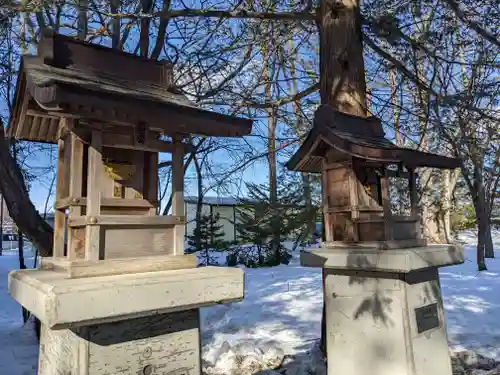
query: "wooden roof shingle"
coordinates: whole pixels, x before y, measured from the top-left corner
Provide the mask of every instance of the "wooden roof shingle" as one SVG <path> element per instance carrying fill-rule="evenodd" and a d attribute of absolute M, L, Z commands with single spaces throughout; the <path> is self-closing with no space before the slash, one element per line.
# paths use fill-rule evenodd
<path fill-rule="evenodd" d="M 334 110 L 330 105 L 321 105 L 316 112 L 312 129 L 299 149 L 292 157 L 287 164 L 288 169 L 312 173 L 321 173 L 322 160 L 329 149 L 334 149 L 337 153 L 345 155 L 345 158 L 356 158 L 383 164 L 402 163 L 408 167 L 414 168 L 419 167 L 428 167 L 446 169 L 453 169 L 459 167 L 461 162 L 457 159 L 412 149 L 398 147 L 386 138 L 380 122 L 376 117 L 361 117 L 347 114 Z"/>
<path fill-rule="evenodd" d="M 106 47 L 80 41 L 73 38 L 45 31 L 39 44 L 36 56 L 23 56 L 20 68 L 14 103 L 14 110 L 7 132 L 9 136 L 21 139 L 54 143 L 54 134 L 45 136 L 36 129 L 30 128 L 40 122 L 28 117 L 44 116 L 54 120 L 60 117 L 70 116 L 90 121 L 134 126 L 145 123 L 149 129 L 165 135 L 184 134 L 237 137 L 250 134 L 252 126 L 252 120 L 222 114 L 202 109 L 198 107 L 177 90 L 173 83 L 173 66 L 169 63 L 150 60 Z"/>

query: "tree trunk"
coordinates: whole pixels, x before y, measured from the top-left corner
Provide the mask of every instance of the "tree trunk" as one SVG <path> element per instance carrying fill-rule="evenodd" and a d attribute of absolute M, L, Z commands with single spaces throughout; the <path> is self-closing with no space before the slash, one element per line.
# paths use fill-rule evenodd
<path fill-rule="evenodd" d="M 4 203 L 3 196 L 0 196 L 0 256 L 2 256 L 3 252 L 3 227 L 4 209 Z"/>
<path fill-rule="evenodd" d="M 425 190 L 425 186 L 432 184 L 431 176 L 427 168 L 423 168 L 420 174 L 421 180 L 424 187 L 421 193 L 420 203 L 422 210 L 422 222 L 425 238 L 434 243 L 450 243 L 452 239 L 451 230 L 451 200 L 456 184 L 456 179 L 457 173 L 444 170 L 440 172 L 441 180 L 439 202 L 434 201 Z"/>
<path fill-rule="evenodd" d="M 323 291 L 324 298 L 323 299 L 322 315 L 321 320 L 321 332 L 320 345 L 320 349 L 326 359 L 327 357 L 327 331 L 326 318 L 325 285 L 325 278 L 326 276 L 325 269 L 322 269 Z"/>
<path fill-rule="evenodd" d="M 26 267 L 24 255 L 24 240 L 22 232 L 18 230 L 17 232 L 18 236 L 18 250 L 19 268 L 22 269 L 26 269 Z"/>
<path fill-rule="evenodd" d="M 277 204 L 278 199 L 277 186 L 277 174 L 276 151 L 276 115 L 274 110 L 270 110 L 268 114 L 268 153 L 269 175 L 269 187 L 271 208 L 273 211 L 273 215 Z"/>
<path fill-rule="evenodd" d="M 451 243 L 451 226 L 450 222 L 451 208 L 451 197 L 453 189 L 452 190 L 451 183 L 452 171 L 448 170 L 441 171 L 443 183 L 441 194 L 441 209 L 439 217 L 440 221 L 440 229 L 443 238 L 446 243 Z"/>
<path fill-rule="evenodd" d="M 309 174 L 303 173 L 301 175 L 303 187 L 303 195 L 306 208 L 309 217 L 310 212 L 310 219 L 307 225 L 307 237 L 311 242 L 316 229 L 316 216 L 315 211 L 313 215 L 313 212 L 315 209 L 312 203 L 311 183 L 311 179 Z"/>
<path fill-rule="evenodd" d="M 269 193 L 272 228 L 271 249 L 270 247 L 271 254 L 275 257 L 275 261 L 279 263 L 280 255 L 279 253 L 281 240 L 280 235 L 279 221 L 277 219 L 277 200 L 278 202 L 276 148 L 276 140 L 277 118 L 276 108 L 272 107 L 267 110 L 268 129 L 267 152 L 269 180 Z M 268 103 L 272 102 L 272 89 L 275 72 L 273 68 L 274 64 L 271 60 L 271 56 L 270 51 L 272 47 L 271 43 L 272 39 L 265 42 L 268 43 L 264 46 L 263 57 L 265 64 L 263 73 L 267 81 L 265 87 L 265 98 Z M 273 35 L 274 30 L 272 22 L 269 25 L 269 35 Z"/>
<path fill-rule="evenodd" d="M 444 185 L 442 191 L 442 229 L 446 243 L 450 243 L 452 240 L 451 215 L 452 207 L 452 199 L 460 173 L 460 169 L 457 169 L 453 171 L 448 170 L 440 171 L 444 176 Z"/>
<path fill-rule="evenodd" d="M 494 254 L 494 249 L 491 232 L 491 227 L 490 216 L 492 215 L 487 215 L 487 219 L 486 226 L 487 224 L 485 243 L 485 258 L 493 259 L 495 257 Z"/>
<path fill-rule="evenodd" d="M 120 43 L 120 26 L 121 22 L 120 21 L 121 19 L 117 17 L 113 17 L 111 21 L 111 30 L 112 48 L 118 48 Z M 118 14 L 120 5 L 120 0 L 110 0 L 110 12 L 113 14 Z"/>
<path fill-rule="evenodd" d="M 478 222 L 478 233 L 477 254 L 477 261 L 478 271 L 482 271 L 487 270 L 487 268 L 485 262 L 485 246 L 487 234 L 486 231 L 486 227 Z"/>
<path fill-rule="evenodd" d="M 18 250 L 19 268 L 22 269 L 26 269 L 26 267 L 24 255 L 24 240 L 22 232 L 18 230 L 17 232 L 18 236 Z M 23 306 L 21 306 L 22 311 L 23 323 L 26 323 L 31 315 L 29 311 Z"/>
<path fill-rule="evenodd" d="M 358 0 L 321 0 L 320 5 L 319 30 L 320 40 L 320 89 L 321 103 L 329 105 L 342 112 L 359 116 L 366 116 L 366 89 L 361 26 L 361 18 Z"/>
<path fill-rule="evenodd" d="M 320 60 L 320 95 L 322 104 L 327 104 L 339 111 L 358 116 L 366 116 L 366 88 L 361 27 L 361 18 L 358 0 L 321 0 L 319 12 Z M 326 344 L 326 329 L 325 302 L 323 303 L 321 346 L 324 355 L 327 359 Z M 325 277 L 323 271 L 323 283 Z"/>
<path fill-rule="evenodd" d="M 196 222 L 195 233 L 198 233 L 195 240 L 197 252 L 202 250 L 200 232 L 200 227 L 202 214 L 203 200 L 203 183 L 202 179 L 201 168 L 197 159 L 198 158 L 194 158 L 193 160 L 197 176 L 197 180 L 198 196 L 196 208 Z"/>
<path fill-rule="evenodd" d="M 25 187 L 23 176 L 17 164 L 10 153 L 9 149 L 9 145 L 5 138 L 3 123 L 0 128 L 0 192 L 4 198 L 11 217 L 21 232 L 25 234 L 32 244 L 38 249 L 41 256 L 52 256 L 53 231 L 50 225 L 42 219 L 31 202 L 27 191 Z"/>
<path fill-rule="evenodd" d="M 389 80 L 391 88 L 391 101 L 393 108 L 392 107 L 393 113 L 393 119 L 394 133 L 397 146 L 402 147 L 404 143 L 402 137 L 399 120 L 400 118 L 400 109 L 398 105 L 398 100 L 397 95 L 398 91 L 396 79 L 396 71 L 394 67 L 389 70 Z"/>
<path fill-rule="evenodd" d="M 79 0 L 78 3 L 77 8 L 78 12 L 77 27 L 78 29 L 77 38 L 81 40 L 85 40 L 88 32 L 88 21 L 87 16 L 88 4 L 88 0 Z"/>
<path fill-rule="evenodd" d="M 485 259 L 486 245 L 488 238 L 488 232 L 490 229 L 489 223 L 489 219 L 487 215 L 486 207 L 486 203 L 484 193 L 484 186 L 481 178 L 477 179 L 477 175 L 474 184 L 473 200 L 478 228 L 477 260 L 478 271 L 487 270 Z"/>
<path fill-rule="evenodd" d="M 314 209 L 312 202 L 311 183 L 311 178 L 309 174 L 301 173 L 301 176 L 303 188 L 303 197 L 307 211 L 312 213 Z M 298 93 L 297 80 L 295 65 L 295 55 L 293 55 L 294 47 L 293 39 L 290 39 L 289 44 L 289 53 L 294 57 L 291 57 L 289 62 L 292 81 L 290 88 L 290 96 L 292 97 Z M 295 120 L 295 128 L 294 130 L 297 137 L 300 135 L 302 124 L 302 114 L 298 101 L 294 101 L 292 104 L 294 110 Z M 310 222 L 306 224 L 306 236 L 312 241 L 316 228 L 316 211 L 311 217 Z"/>

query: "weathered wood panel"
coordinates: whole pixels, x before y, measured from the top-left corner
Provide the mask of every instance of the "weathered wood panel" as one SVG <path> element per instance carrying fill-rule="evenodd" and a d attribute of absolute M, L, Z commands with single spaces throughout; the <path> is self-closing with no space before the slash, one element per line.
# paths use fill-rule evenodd
<path fill-rule="evenodd" d="M 79 197 L 82 195 L 83 187 L 83 164 L 84 146 L 82 141 L 74 134 L 70 133 L 67 137 L 71 144 L 70 176 L 69 191 L 69 197 Z M 85 235 L 85 231 L 69 229 L 68 232 L 68 251 L 67 255 L 69 259 L 77 259 L 85 257 L 83 239 Z M 69 217 L 76 217 L 81 216 L 83 211 L 81 206 L 69 206 Z"/>
<path fill-rule="evenodd" d="M 50 269 L 59 272 L 63 272 L 70 278 L 95 277 L 100 276 L 119 275 L 135 273 L 154 272 L 160 271 L 196 268 L 197 264 L 197 259 L 195 254 L 191 254 L 180 257 L 171 255 L 160 255 L 119 259 L 108 259 L 96 261 L 77 260 L 71 261 L 64 258 L 41 258 L 41 269 Z"/>
<path fill-rule="evenodd" d="M 56 199 L 59 199 L 65 196 L 69 191 L 66 187 L 67 173 L 67 169 L 64 164 L 68 146 L 64 140 L 60 139 L 58 142 L 58 153 L 57 172 L 56 195 Z M 66 219 L 65 214 L 65 209 L 61 210 L 56 210 L 54 220 L 53 245 L 53 257 L 59 257 L 64 256 L 65 236 Z"/>
<path fill-rule="evenodd" d="M 156 204 L 156 201 L 151 202 L 147 200 L 143 199 L 123 199 L 101 198 L 101 211 L 104 212 L 104 209 L 108 207 L 111 208 L 131 208 L 147 209 L 154 208 Z M 57 209 L 63 209 L 74 206 L 86 206 L 87 199 L 84 197 L 67 197 L 62 199 L 57 200 L 55 204 Z"/>
<path fill-rule="evenodd" d="M 358 227 L 359 239 L 361 241 L 385 241 L 385 225 L 384 221 L 380 220 L 381 221 L 373 221 L 361 222 L 357 223 Z"/>
<path fill-rule="evenodd" d="M 140 207 L 134 207 L 136 208 L 130 207 L 131 208 L 123 207 L 102 207 L 101 210 L 102 215 L 132 215 L 136 216 L 147 215 L 149 212 L 150 208 Z"/>
<path fill-rule="evenodd" d="M 68 245 L 70 249 L 69 255 L 69 259 L 85 259 L 85 233 L 86 231 L 84 227 L 80 228 L 68 228 Z"/>
<path fill-rule="evenodd" d="M 350 193 L 349 176 L 351 172 L 345 168 L 340 168 L 338 169 L 333 169 L 326 171 L 328 183 L 328 196 L 327 194 L 328 202 L 328 206 L 331 207 L 347 206 L 350 205 Z"/>
<path fill-rule="evenodd" d="M 405 219 L 394 217 L 393 220 L 393 239 L 398 240 L 417 239 L 419 236 L 419 220 Z"/>
<path fill-rule="evenodd" d="M 102 192 L 104 169 L 101 151 L 102 153 L 102 133 L 95 130 L 92 134 L 92 144 L 88 151 L 88 166 L 87 189 L 88 193 L 86 211 L 87 215 L 100 215 L 100 201 Z M 100 227 L 96 225 L 96 226 L 86 226 L 85 243 L 85 258 L 88 260 L 97 260 L 102 259 L 102 247 L 100 235 Z"/>
<path fill-rule="evenodd" d="M 173 254 L 173 228 L 166 228 L 162 227 L 156 228 L 144 228 L 129 226 L 125 226 L 105 228 L 103 232 L 104 242 L 104 259 L 123 258 L 152 255 L 157 254 Z"/>

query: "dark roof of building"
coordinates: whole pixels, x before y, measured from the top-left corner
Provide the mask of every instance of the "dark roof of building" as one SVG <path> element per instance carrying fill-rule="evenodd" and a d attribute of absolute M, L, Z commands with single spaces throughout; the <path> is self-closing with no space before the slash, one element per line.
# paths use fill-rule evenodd
<path fill-rule="evenodd" d="M 38 46 L 37 56 L 24 56 L 21 62 L 15 96 L 14 108 L 7 134 L 20 139 L 48 142 L 56 142 L 56 138 L 59 118 L 66 115 L 74 115 L 81 118 L 126 125 L 146 124 L 149 128 L 167 135 L 180 134 L 195 134 L 211 136 L 242 136 L 251 133 L 252 120 L 217 113 L 199 108 L 176 89 L 173 83 L 173 66 L 169 63 L 150 60 L 106 47 L 80 41 L 73 38 L 45 31 Z"/>
<path fill-rule="evenodd" d="M 334 110 L 331 106 L 321 105 L 315 113 L 314 124 L 312 129 L 299 149 L 292 157 L 287 164 L 288 169 L 314 173 L 320 173 L 322 161 L 329 150 L 334 150 L 345 159 L 354 158 L 376 162 L 383 164 L 402 163 L 408 167 L 428 167 L 448 169 L 460 167 L 460 160 L 458 159 L 396 146 L 386 138 L 380 122 L 376 117 L 360 117 L 347 114 Z"/>
<path fill-rule="evenodd" d="M 202 201 L 204 205 L 223 206 L 233 206 L 253 204 L 253 203 L 257 204 L 257 201 L 250 200 L 246 198 L 244 199 L 240 198 L 226 197 L 213 197 L 205 196 Z M 198 200 L 198 196 L 185 196 L 184 202 L 192 204 L 197 204 Z"/>

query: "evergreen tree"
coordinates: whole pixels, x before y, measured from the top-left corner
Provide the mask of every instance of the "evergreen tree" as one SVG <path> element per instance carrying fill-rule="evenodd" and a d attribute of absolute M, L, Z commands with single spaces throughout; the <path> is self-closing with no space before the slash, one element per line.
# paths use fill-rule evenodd
<path fill-rule="evenodd" d="M 249 192 L 249 198 L 241 200 L 243 204 L 237 209 L 239 217 L 239 222 L 235 223 L 236 228 L 241 245 L 233 249 L 228 261 L 228 265 L 243 264 L 248 267 L 271 266 L 282 264 L 288 264 L 292 256 L 290 250 L 285 247 L 283 243 L 285 239 L 294 238 L 301 239 L 304 231 L 311 220 L 315 220 L 316 209 L 307 208 L 304 204 L 302 192 L 288 184 L 286 179 L 282 179 L 278 191 L 278 203 L 272 205 L 268 186 L 248 183 L 247 188 Z"/>
<path fill-rule="evenodd" d="M 218 263 L 215 256 L 214 257 L 213 252 L 219 252 L 227 248 L 228 244 L 224 239 L 225 235 L 223 231 L 223 226 L 220 222 L 220 216 L 218 212 L 215 215 L 209 214 L 202 215 L 197 225 L 192 234 L 187 236 L 189 246 L 199 253 L 200 258 L 203 260 L 203 264 L 207 266 L 210 265 L 217 265 Z"/>

